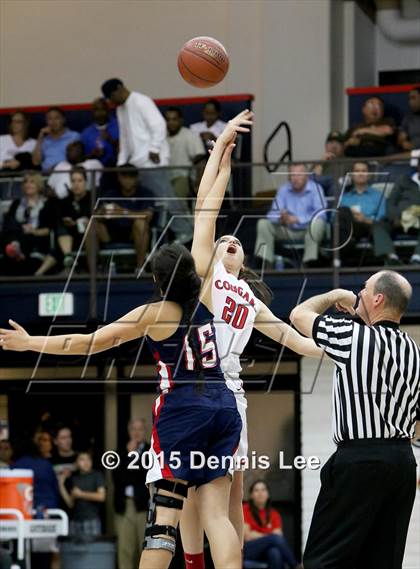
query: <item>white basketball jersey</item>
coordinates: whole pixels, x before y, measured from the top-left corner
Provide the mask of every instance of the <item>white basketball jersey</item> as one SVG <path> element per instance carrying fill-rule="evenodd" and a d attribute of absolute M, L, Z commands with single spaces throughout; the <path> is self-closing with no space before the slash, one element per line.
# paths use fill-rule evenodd
<path fill-rule="evenodd" d="M 212 287 L 212 302 L 216 335 L 216 341 L 221 365 L 228 387 L 234 391 L 243 391 L 242 382 L 240 378 L 241 367 L 240 362 L 240 357 L 251 335 L 256 315 L 260 307 L 260 302 L 255 296 L 248 284 L 243 280 L 227 272 L 222 261 L 218 261 L 214 267 Z"/>

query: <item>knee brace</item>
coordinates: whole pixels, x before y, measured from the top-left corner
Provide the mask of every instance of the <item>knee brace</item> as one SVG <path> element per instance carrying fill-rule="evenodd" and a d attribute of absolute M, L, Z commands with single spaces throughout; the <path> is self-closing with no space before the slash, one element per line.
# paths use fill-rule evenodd
<path fill-rule="evenodd" d="M 145 540 L 143 546 L 144 550 L 161 549 L 169 551 L 174 555 L 175 551 L 177 534 L 177 528 L 170 525 L 159 525 L 155 523 L 156 519 L 156 507 L 159 506 L 181 510 L 183 507 L 183 500 L 170 496 L 158 494 L 158 490 L 162 489 L 172 493 L 180 495 L 186 498 L 188 493 L 188 485 L 168 480 L 162 479 L 151 484 L 151 496 L 149 501 L 149 505 L 145 535 Z M 167 538 L 161 536 L 169 536 Z"/>

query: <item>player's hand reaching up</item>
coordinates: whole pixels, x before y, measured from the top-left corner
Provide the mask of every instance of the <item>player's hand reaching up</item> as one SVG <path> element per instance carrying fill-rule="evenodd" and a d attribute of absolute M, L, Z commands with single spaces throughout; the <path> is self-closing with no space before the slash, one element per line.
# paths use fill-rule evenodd
<path fill-rule="evenodd" d="M 252 124 L 253 113 L 246 109 L 237 115 L 227 123 L 223 131 L 209 150 L 210 155 L 203 173 L 201 179 L 197 195 L 197 199 L 195 211 L 197 214 L 201 212 L 203 207 L 204 201 L 213 189 L 212 199 L 214 209 L 216 202 L 221 204 L 220 192 L 225 192 L 228 181 L 225 174 L 230 174 L 230 159 L 234 144 L 235 139 L 238 133 L 244 133 L 249 132 Z M 219 180 L 219 192 L 214 190 L 217 178 L 219 173 L 223 173 L 223 175 Z M 214 234 L 209 240 L 213 249 Z M 216 195 L 220 195 L 218 199 L 214 201 Z"/>
<path fill-rule="evenodd" d="M 237 134 L 235 132 L 234 135 L 230 141 L 225 148 L 222 157 L 219 168 L 219 172 L 225 170 L 229 170 L 230 172 L 231 164 L 231 159 L 232 153 L 236 145 L 235 142 Z"/>
<path fill-rule="evenodd" d="M 13 330 L 7 329 L 0 329 L 0 346 L 4 350 L 23 351 L 28 350 L 28 341 L 30 336 L 23 327 L 18 324 L 12 320 L 9 320 L 9 324 L 14 328 Z"/>
<path fill-rule="evenodd" d="M 222 133 L 219 138 L 223 141 L 226 145 L 233 141 L 234 137 L 236 137 L 237 133 L 250 132 L 250 127 L 253 123 L 252 119 L 255 114 L 247 109 L 237 115 L 227 123 Z"/>

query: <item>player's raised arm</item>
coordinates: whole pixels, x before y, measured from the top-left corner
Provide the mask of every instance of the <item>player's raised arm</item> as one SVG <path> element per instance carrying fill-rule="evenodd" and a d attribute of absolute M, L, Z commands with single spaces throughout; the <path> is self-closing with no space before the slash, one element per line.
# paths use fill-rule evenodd
<path fill-rule="evenodd" d="M 238 115 L 227 124 L 223 132 L 217 140 L 206 167 L 205 175 L 208 167 L 210 172 L 206 179 L 201 183 L 196 205 L 193 243 L 191 251 L 195 261 L 197 273 L 203 277 L 209 274 L 214 248 L 216 221 L 219 214 L 231 173 L 231 157 L 236 137 L 238 132 L 248 132 L 249 128 L 243 125 L 252 125 L 252 114 L 248 110 Z M 217 167 L 217 176 L 213 176 L 215 167 Z M 208 184 L 213 180 L 212 186 Z"/>
<path fill-rule="evenodd" d="M 222 134 L 217 139 L 212 150 L 201 179 L 197 195 L 195 213 L 200 212 L 204 200 L 212 188 L 216 180 L 224 151 L 227 145 L 232 139 L 235 133 L 242 132 L 249 132 L 248 126 L 252 126 L 252 121 L 253 113 L 248 110 L 244 110 L 228 122 Z"/>
<path fill-rule="evenodd" d="M 215 234 L 216 222 L 229 180 L 231 171 L 231 166 L 230 162 L 233 149 L 235 147 L 233 140 L 224 150 L 217 177 L 209 193 L 203 201 L 201 211 L 195 214 L 194 232 L 193 241 L 191 252 L 194 259 L 197 273 L 201 277 L 206 277 L 210 272 L 214 250 Z"/>
<path fill-rule="evenodd" d="M 21 326 L 12 320 L 8 320 L 13 329 L 0 329 L 0 345 L 4 350 L 23 351 L 32 351 L 56 355 L 88 355 L 104 351 L 145 335 L 152 324 L 156 324 L 160 317 L 162 303 L 143 305 L 132 310 L 118 320 L 103 327 L 94 332 L 87 334 L 66 334 L 54 336 L 32 336 Z"/>
<path fill-rule="evenodd" d="M 299 354 L 311 357 L 319 358 L 322 357 L 323 351 L 321 348 L 317 347 L 314 341 L 301 335 L 289 325 L 276 317 L 266 305 L 262 304 L 256 317 L 254 327 L 266 336 Z"/>

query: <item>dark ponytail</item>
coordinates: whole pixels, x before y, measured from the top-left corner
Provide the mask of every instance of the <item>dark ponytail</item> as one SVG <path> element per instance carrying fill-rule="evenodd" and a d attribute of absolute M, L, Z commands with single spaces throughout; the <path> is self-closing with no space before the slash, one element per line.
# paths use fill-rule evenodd
<path fill-rule="evenodd" d="M 259 526 L 263 528 L 267 526 L 270 522 L 272 506 L 271 505 L 270 491 L 267 483 L 263 479 L 259 479 L 254 481 L 250 487 L 249 490 L 250 497 L 248 502 L 251 515 Z M 266 512 L 265 520 L 263 521 L 260 516 L 260 513 L 251 496 L 252 493 L 255 486 L 260 483 L 264 484 L 268 492 L 269 496 L 264 508 Z"/>
<path fill-rule="evenodd" d="M 185 328 L 189 344 L 193 353 L 198 374 L 197 383 L 201 384 L 204 378 L 202 367 L 202 357 L 196 343 L 195 329 L 192 324 L 199 301 L 199 296 L 201 288 L 201 280 L 196 271 L 194 259 L 191 254 L 184 246 L 177 244 L 163 245 L 155 254 L 151 262 L 152 272 L 161 295 L 167 300 L 175 302 L 181 306 L 183 311 L 182 323 Z"/>
<path fill-rule="evenodd" d="M 273 292 L 267 284 L 262 281 L 259 275 L 247 267 L 243 266 L 240 271 L 238 277 L 239 279 L 243 279 L 249 286 L 256 297 L 267 306 L 269 306 L 273 299 Z"/>

